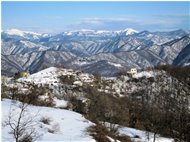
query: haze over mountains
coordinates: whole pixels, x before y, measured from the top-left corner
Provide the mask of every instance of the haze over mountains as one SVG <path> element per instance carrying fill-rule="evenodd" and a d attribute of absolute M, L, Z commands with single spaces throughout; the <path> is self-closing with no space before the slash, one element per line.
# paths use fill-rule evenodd
<path fill-rule="evenodd" d="M 32 73 L 36 72 L 46 66 L 63 66 L 67 68 L 82 70 L 89 73 L 98 73 L 105 76 L 113 76 L 119 72 L 124 71 L 132 67 L 135 67 L 139 69 L 156 66 L 162 64 L 172 64 L 182 66 L 190 65 L 190 35 L 189 31 L 180 30 L 164 32 L 137 31 L 133 29 L 129 29 L 118 31 L 106 31 L 84 30 L 64 32 L 55 35 L 34 33 L 36 32 L 21 31 L 16 29 L 10 29 L 1 33 L 2 41 L 2 47 L 1 52 L 2 56 L 1 60 L 2 62 L 2 66 L 1 70 L 3 75 L 12 75 L 18 71 L 27 70 Z"/>

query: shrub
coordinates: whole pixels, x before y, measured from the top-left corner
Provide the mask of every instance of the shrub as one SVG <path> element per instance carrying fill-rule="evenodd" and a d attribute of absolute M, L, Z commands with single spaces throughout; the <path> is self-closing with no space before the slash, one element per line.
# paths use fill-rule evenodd
<path fill-rule="evenodd" d="M 75 77 L 73 76 L 60 76 L 59 78 L 61 82 L 61 83 L 65 84 L 72 85 L 75 80 Z"/>
<path fill-rule="evenodd" d="M 88 103 L 87 102 L 83 102 L 82 98 L 81 101 L 79 98 L 78 100 L 76 96 L 71 96 L 69 99 L 70 104 L 67 106 L 74 111 L 78 112 L 82 114 L 86 114 L 88 111 L 88 107 L 87 109 Z"/>
<path fill-rule="evenodd" d="M 91 126 L 87 129 L 87 130 L 94 139 L 98 142 L 110 142 L 110 140 L 106 137 L 108 136 L 115 140 L 118 140 L 122 142 L 131 142 L 130 138 L 124 135 L 122 135 L 120 136 L 110 131 L 104 126 L 98 123 L 98 124 Z"/>
<path fill-rule="evenodd" d="M 41 122 L 45 124 L 49 125 L 51 121 L 52 121 L 50 117 L 43 117 L 40 119 L 40 123 Z"/>
<path fill-rule="evenodd" d="M 108 134 L 109 133 L 107 129 L 101 125 L 99 124 L 97 124 L 97 125 L 89 127 L 87 131 L 88 131 L 93 138 L 98 142 L 110 142 L 110 140 L 106 137 Z"/>
<path fill-rule="evenodd" d="M 33 142 L 33 138 L 29 135 L 28 136 L 27 134 L 23 136 L 19 141 L 20 142 Z"/>
<path fill-rule="evenodd" d="M 44 87 L 38 87 L 38 86 L 33 84 L 29 84 L 30 88 L 27 94 L 20 93 L 16 92 L 18 93 L 14 93 L 14 98 L 12 99 L 15 99 L 25 103 L 39 106 L 44 106 L 53 107 L 54 105 L 52 96 L 50 92 L 50 90 L 49 90 Z M 42 96 L 46 94 L 47 92 L 48 94 L 48 98 L 44 100 L 40 99 L 39 96 Z"/>
<path fill-rule="evenodd" d="M 52 128 L 49 128 L 48 131 L 50 133 L 56 133 L 60 131 L 60 127 L 58 123 L 54 123 L 56 124 L 53 124 Z"/>
<path fill-rule="evenodd" d="M 8 92 L 9 94 L 9 89 L 5 84 L 1 84 L 1 99 L 4 98 L 10 98 Z"/>
<path fill-rule="evenodd" d="M 50 133 L 55 133 L 55 131 L 49 128 L 48 131 Z"/>

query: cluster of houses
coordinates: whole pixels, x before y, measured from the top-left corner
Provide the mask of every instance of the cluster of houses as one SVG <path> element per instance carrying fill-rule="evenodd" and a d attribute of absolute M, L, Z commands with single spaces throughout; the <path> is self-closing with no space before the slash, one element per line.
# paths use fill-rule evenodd
<path fill-rule="evenodd" d="M 69 94 L 69 91 L 73 89 L 73 87 L 82 86 L 85 84 L 83 83 L 91 83 L 93 80 L 93 75 L 91 75 L 77 71 L 73 72 L 73 70 L 64 70 L 64 69 L 55 73 L 55 71 L 43 72 L 38 72 L 41 73 L 37 76 L 41 76 L 39 78 L 35 76 L 31 78 L 34 82 L 34 79 L 38 85 L 47 87 L 53 90 L 53 93 L 64 94 Z M 58 83 L 57 76 L 62 76 L 60 75 L 72 76 L 74 75 L 76 79 L 72 84 L 71 88 L 68 86 L 61 85 Z M 86 106 L 88 106 L 89 102 L 89 100 L 83 97 L 79 94 L 77 94 L 76 101 L 77 106 L 84 106 L 84 108 L 82 110 L 78 108 L 72 108 L 77 110 L 75 111 L 81 111 L 81 113 L 87 113 L 87 111 L 88 111 Z M 26 71 L 22 71 L 15 74 L 15 78 L 21 78 L 25 77 L 27 78 L 30 74 L 30 73 Z M 133 75 L 137 74 L 137 70 L 136 68 L 132 68 L 126 73 L 129 75 Z M 43 75 L 43 79 L 41 78 Z M 56 76 L 53 75 L 56 74 Z M 70 93 L 72 93 L 71 91 Z"/>
<path fill-rule="evenodd" d="M 18 78 L 27 77 L 31 74 L 27 71 L 20 71 L 22 72 L 15 73 L 15 78 Z M 128 72 L 127 70 L 127 74 L 132 75 L 137 74 L 137 68 L 131 68 Z M 68 72 L 71 72 L 71 70 L 68 70 Z M 76 81 L 76 83 L 77 83 L 77 82 Z"/>

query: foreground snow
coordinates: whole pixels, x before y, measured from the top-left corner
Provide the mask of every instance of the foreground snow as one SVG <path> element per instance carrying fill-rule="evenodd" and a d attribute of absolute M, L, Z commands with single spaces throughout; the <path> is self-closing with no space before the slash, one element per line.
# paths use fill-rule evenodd
<path fill-rule="evenodd" d="M 58 109 L 46 107 L 30 106 L 28 106 L 27 110 L 27 114 L 26 118 L 36 116 L 35 120 L 38 125 L 35 126 L 35 127 L 37 131 L 41 136 L 38 140 L 39 141 L 46 141 L 50 142 L 57 141 L 61 141 L 68 142 L 66 141 L 85 142 L 94 142 L 93 138 L 86 132 L 86 130 L 89 126 L 93 125 L 93 123 L 85 119 L 81 114 L 71 111 L 62 109 Z M 2 123 L 6 120 L 10 110 L 10 108 L 15 111 L 13 112 L 18 115 L 18 113 L 20 110 L 17 106 L 21 103 L 17 102 L 16 102 L 12 104 L 11 100 L 5 99 L 2 101 Z M 8 126 L 3 126 L 2 129 L 2 141 L 12 142 L 14 140 L 12 136 L 9 132 L 10 132 L 10 127 Z M 45 124 L 39 121 L 42 117 L 49 118 L 51 119 L 50 124 Z M 57 129 L 55 133 L 52 133 L 48 132 L 48 129 Z M 14 118 L 18 117 L 16 116 L 16 114 Z"/>
<path fill-rule="evenodd" d="M 94 125 L 93 123 L 86 119 L 80 114 L 72 111 L 62 109 L 58 109 L 46 107 L 33 106 L 29 105 L 25 116 L 24 119 L 27 119 L 31 117 L 35 118 L 35 123 L 38 124 L 34 127 L 41 136 L 37 141 L 40 142 L 46 142 L 44 141 L 52 142 L 59 141 L 70 142 L 74 141 L 75 142 L 95 142 L 95 140 L 90 136 L 86 130 L 89 126 Z M 125 135 L 130 137 L 132 141 L 137 142 L 152 142 L 153 140 L 153 133 L 149 133 L 149 140 L 148 137 L 147 132 L 140 130 L 139 130 L 132 128 L 124 127 L 120 126 L 118 130 L 118 131 L 120 135 Z M 20 102 L 12 102 L 12 101 L 8 99 L 4 99 L 1 101 L 2 105 L 2 124 L 6 120 L 10 111 L 10 109 L 15 111 L 14 112 L 14 119 L 17 120 L 20 110 L 18 106 L 19 106 Z M 13 142 L 14 140 L 11 134 L 10 135 L 10 130 L 11 130 L 9 126 L 2 126 L 2 141 L 5 142 Z M 173 139 L 162 137 L 161 138 L 158 134 L 155 141 L 158 142 L 173 142 Z M 48 118 L 51 120 L 49 124 L 45 124 L 39 120 L 43 118 L 41 117 Z M 53 133 L 49 132 L 49 130 L 53 130 L 57 130 Z M 110 141 L 113 141 L 113 139 L 109 137 Z M 109 123 L 105 124 L 108 125 Z"/>
<path fill-rule="evenodd" d="M 126 127 L 123 127 L 119 128 L 119 133 L 125 135 L 129 136 L 132 140 L 132 141 L 137 142 L 153 142 L 154 136 L 153 138 L 153 133 L 150 133 L 149 131 L 149 137 L 148 139 L 148 134 L 147 132 L 135 129 Z M 161 137 L 157 135 L 156 137 L 156 141 L 154 142 L 174 142 L 174 140 L 169 138 Z M 137 137 L 139 138 L 134 138 Z"/>

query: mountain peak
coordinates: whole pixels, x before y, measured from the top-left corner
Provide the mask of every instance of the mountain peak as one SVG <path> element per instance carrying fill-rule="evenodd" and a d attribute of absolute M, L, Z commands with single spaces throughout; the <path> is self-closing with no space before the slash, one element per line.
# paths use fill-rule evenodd
<path fill-rule="evenodd" d="M 123 31 L 126 32 L 126 35 L 130 35 L 136 33 L 137 33 L 139 32 L 131 28 L 128 28 Z"/>

